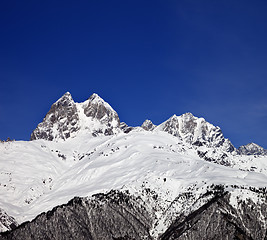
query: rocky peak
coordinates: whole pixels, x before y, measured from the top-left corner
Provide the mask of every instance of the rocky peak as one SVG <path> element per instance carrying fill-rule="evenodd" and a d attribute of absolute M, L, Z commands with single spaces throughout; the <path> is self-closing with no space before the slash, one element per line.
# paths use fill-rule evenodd
<path fill-rule="evenodd" d="M 91 117 L 97 119 L 102 123 L 109 124 L 114 127 L 119 127 L 120 123 L 120 121 L 118 115 L 114 109 L 100 97 L 96 94 L 95 93 L 90 96 L 88 100 L 83 103 L 82 104 L 82 108 L 84 109 L 84 113 L 87 117 Z"/>
<path fill-rule="evenodd" d="M 61 139 L 65 139 L 71 136 L 71 133 L 76 132 L 79 128 L 78 123 L 79 117 L 77 112 L 77 108 L 74 102 L 70 93 L 66 92 L 62 97 L 53 104 L 43 120 L 31 134 L 31 140 L 40 139 L 44 139 L 52 141 L 57 138 Z"/>
<path fill-rule="evenodd" d="M 249 144 L 241 146 L 238 149 L 238 153 L 244 155 L 267 155 L 267 150 L 255 143 L 249 143 Z"/>
<path fill-rule="evenodd" d="M 66 92 L 63 96 L 56 101 L 56 103 L 59 102 L 69 101 L 73 101 L 73 99 L 70 93 L 71 92 Z"/>
<path fill-rule="evenodd" d="M 62 139 L 65 140 L 70 137 L 75 137 L 79 132 L 83 132 L 87 134 L 95 136 L 101 135 L 111 135 L 115 133 L 120 131 L 120 121 L 118 115 L 109 104 L 96 94 L 91 95 L 85 102 L 79 103 L 75 103 L 72 98 L 71 94 L 67 92 L 58 100 L 53 104 L 43 120 L 31 134 L 31 140 L 41 139 L 50 140 L 50 141 Z"/>
<path fill-rule="evenodd" d="M 225 139 L 222 132 L 220 128 L 213 125 L 207 122 L 204 118 L 200 118 L 196 117 L 191 113 L 186 113 L 180 116 L 174 115 L 166 121 L 159 125 L 155 130 L 162 130 L 180 138 L 184 141 L 190 144 L 197 146 L 217 147 L 222 147 L 226 151 L 231 152 L 235 149 L 228 139 Z"/>
<path fill-rule="evenodd" d="M 178 117 L 174 114 L 173 116 L 166 121 L 161 124 L 157 127 L 154 129 L 159 130 L 161 130 L 167 132 L 172 135 L 179 137 L 181 137 L 179 130 L 179 121 Z"/>
<path fill-rule="evenodd" d="M 147 131 L 151 131 L 155 129 L 156 125 L 153 124 L 152 121 L 147 119 L 148 120 L 145 120 L 141 126 L 143 129 Z"/>

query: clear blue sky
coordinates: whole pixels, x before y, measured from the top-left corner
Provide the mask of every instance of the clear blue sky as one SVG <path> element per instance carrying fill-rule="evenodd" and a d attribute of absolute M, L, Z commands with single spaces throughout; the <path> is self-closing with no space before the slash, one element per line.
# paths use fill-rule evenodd
<path fill-rule="evenodd" d="M 95 91 L 118 112 L 121 120 L 132 126 L 141 125 L 146 118 L 151 119 L 155 124 L 159 124 L 174 114 L 179 115 L 191 111 L 195 116 L 202 117 L 213 124 L 221 127 L 225 136 L 231 140 L 236 147 L 253 141 L 267 149 L 267 13 L 267 1 L 236 0 L 216 1 L 212 0 L 146 1 L 88 1 L 38 1 L 34 0 L 20 1 L 1 1 L 0 9 L 0 139 L 10 138 L 28 140 L 31 132 L 43 118 L 52 104 L 68 90 L 76 102 L 85 101 Z"/>

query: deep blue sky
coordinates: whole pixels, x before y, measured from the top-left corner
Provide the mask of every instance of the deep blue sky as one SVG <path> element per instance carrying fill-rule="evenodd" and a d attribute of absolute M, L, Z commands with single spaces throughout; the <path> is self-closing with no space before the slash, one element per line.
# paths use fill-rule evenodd
<path fill-rule="evenodd" d="M 221 127 L 224 135 L 230 139 L 236 147 L 251 142 L 255 142 L 267 148 L 267 34 L 267 1 L 236 0 L 216 1 L 212 0 L 146 1 L 91 1 L 38 1 L 34 0 L 20 1 L 1 1 L 0 9 L 0 139 L 12 138 L 28 140 L 31 132 L 43 118 L 52 104 L 68 90 L 76 102 L 85 101 L 95 91 L 118 112 L 120 119 L 130 125 L 141 125 L 146 118 L 151 119 L 155 124 L 159 124 L 174 114 L 178 115 L 189 112 Z"/>

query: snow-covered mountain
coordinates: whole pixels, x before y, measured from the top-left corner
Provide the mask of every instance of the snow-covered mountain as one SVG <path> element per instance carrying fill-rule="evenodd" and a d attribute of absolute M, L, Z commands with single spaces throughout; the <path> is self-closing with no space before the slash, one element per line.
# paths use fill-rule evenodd
<path fill-rule="evenodd" d="M 249 144 L 242 146 L 239 147 L 238 150 L 240 154 L 247 155 L 267 155 L 267 150 L 260 146 L 254 143 L 249 143 Z"/>
<path fill-rule="evenodd" d="M 139 127 L 129 127 L 126 123 L 120 122 L 118 115 L 109 104 L 95 94 L 83 103 L 74 103 L 70 93 L 66 93 L 53 105 L 43 120 L 32 133 L 30 141 L 0 142 L 0 231 L 10 230 L 1 235 L 0 239 L 235 239 L 265 239 L 267 230 L 267 197 L 266 192 L 267 170 L 267 153 L 257 145 L 257 151 L 252 147 L 241 147 L 237 150 L 223 135 L 222 131 L 202 118 L 198 118 L 189 113 L 179 116 L 175 115 L 158 126 L 147 120 Z"/>
<path fill-rule="evenodd" d="M 118 115 L 112 108 L 112 107 L 96 94 L 93 94 L 89 99 L 84 102 L 80 103 L 75 103 L 72 98 L 71 94 L 67 92 L 55 103 L 51 107 L 51 108 L 43 120 L 31 134 L 31 140 L 42 139 L 53 141 L 56 141 L 61 139 L 65 140 L 70 137 L 74 137 L 80 133 L 89 133 L 94 136 L 103 135 L 111 135 L 120 132 L 120 121 Z"/>
<path fill-rule="evenodd" d="M 233 152 L 234 148 L 228 139 L 225 139 L 220 128 L 214 126 L 210 123 L 206 122 L 204 118 L 199 118 L 195 117 L 190 113 L 186 113 L 180 116 L 174 115 L 169 119 L 157 127 L 156 130 L 164 131 L 177 137 L 183 140 L 183 141 L 192 145 L 200 146 L 204 146 L 212 148 L 220 148 L 228 152 Z"/>

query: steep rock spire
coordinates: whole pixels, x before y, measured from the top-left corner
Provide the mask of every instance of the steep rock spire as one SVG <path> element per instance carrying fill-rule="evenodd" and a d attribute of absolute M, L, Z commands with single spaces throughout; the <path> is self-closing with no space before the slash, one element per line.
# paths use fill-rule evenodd
<path fill-rule="evenodd" d="M 57 138 L 62 139 L 66 139 L 70 137 L 72 133 L 77 131 L 79 128 L 78 123 L 79 117 L 77 112 L 77 108 L 74 102 L 70 93 L 66 92 L 62 97 L 53 104 L 43 120 L 31 134 L 31 140 L 40 139 L 45 139 L 51 141 Z"/>

